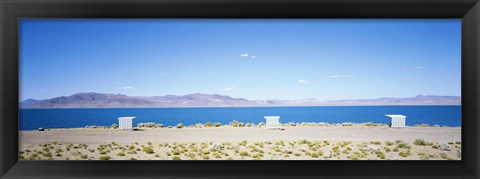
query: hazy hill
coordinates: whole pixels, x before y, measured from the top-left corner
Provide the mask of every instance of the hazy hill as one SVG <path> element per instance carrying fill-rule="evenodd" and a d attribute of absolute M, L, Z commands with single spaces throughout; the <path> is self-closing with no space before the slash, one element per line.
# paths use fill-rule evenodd
<path fill-rule="evenodd" d="M 242 98 L 233 98 L 229 96 L 214 94 L 201 94 L 197 93 L 180 96 L 173 95 L 146 97 L 142 96 L 128 96 L 121 94 L 116 94 L 92 93 L 79 93 L 69 96 L 64 96 L 42 100 L 28 99 L 20 102 L 20 108 L 128 108 L 151 107 L 194 107 L 249 106 L 346 106 L 351 105 L 355 106 L 366 105 L 461 105 L 461 98 L 457 96 L 447 96 L 419 95 L 415 97 L 401 98 L 395 98 L 359 99 L 335 100 L 322 101 L 312 98 L 297 100 L 279 100 L 275 99 L 263 100 L 249 100 Z"/>

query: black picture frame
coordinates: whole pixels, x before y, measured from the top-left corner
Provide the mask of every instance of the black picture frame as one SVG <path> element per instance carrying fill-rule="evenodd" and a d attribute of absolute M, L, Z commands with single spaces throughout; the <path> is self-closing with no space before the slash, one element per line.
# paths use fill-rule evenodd
<path fill-rule="evenodd" d="M 480 67 L 480 4 L 478 0 L 222 0 L 66 0 L 0 0 L 1 34 L 0 69 L 0 177 L 5 178 L 145 178 L 188 178 L 192 177 L 207 178 L 428 178 L 479 178 L 480 116 L 480 91 L 479 87 Z M 19 84 L 18 51 L 18 22 L 19 18 L 462 18 L 462 87 L 462 161 L 457 161 L 18 161 L 18 118 Z"/>

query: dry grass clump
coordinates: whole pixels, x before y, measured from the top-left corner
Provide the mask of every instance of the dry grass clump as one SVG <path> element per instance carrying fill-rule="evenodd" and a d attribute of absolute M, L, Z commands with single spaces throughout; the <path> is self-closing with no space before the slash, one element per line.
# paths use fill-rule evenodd
<path fill-rule="evenodd" d="M 241 156 L 250 156 L 250 155 L 247 151 L 243 151 L 238 154 Z"/>
<path fill-rule="evenodd" d="M 402 151 L 398 154 L 402 157 L 408 157 L 410 154 L 410 150 L 405 150 L 407 151 Z"/>
<path fill-rule="evenodd" d="M 414 141 L 414 145 L 421 146 L 426 146 L 427 144 L 427 142 L 423 139 L 417 139 Z"/>
<path fill-rule="evenodd" d="M 421 160 L 428 160 L 429 158 L 429 156 L 425 153 L 419 153 L 418 155 Z"/>
<path fill-rule="evenodd" d="M 184 128 L 186 126 L 182 123 L 178 123 L 176 127 L 177 128 Z"/>
<path fill-rule="evenodd" d="M 100 156 L 99 159 L 102 160 L 109 160 L 112 158 L 109 156 Z"/>
<path fill-rule="evenodd" d="M 143 147 L 143 151 L 148 154 L 152 154 L 155 153 L 153 149 L 150 147 Z"/>

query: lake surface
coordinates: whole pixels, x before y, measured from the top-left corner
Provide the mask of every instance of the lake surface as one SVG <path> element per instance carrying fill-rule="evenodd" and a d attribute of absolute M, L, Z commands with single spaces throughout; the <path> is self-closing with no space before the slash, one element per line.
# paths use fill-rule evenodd
<path fill-rule="evenodd" d="M 410 126 L 417 124 L 425 124 L 445 126 L 461 126 L 461 106 L 322 106 L 320 107 L 234 107 L 202 108 L 104 108 L 82 109 L 20 109 L 20 130 L 32 130 L 40 128 L 71 128 L 84 127 L 89 125 L 108 126 L 118 122 L 117 118 L 123 116 L 137 116 L 134 120 L 134 124 L 145 122 L 150 122 L 161 123 L 166 126 L 181 123 L 188 125 L 199 123 L 204 123 L 208 121 L 227 124 L 234 120 L 258 124 L 260 122 L 265 122 L 264 117 L 269 115 L 280 116 L 280 123 L 295 122 L 318 122 L 339 123 L 346 122 L 361 123 L 365 122 L 384 123 L 389 123 L 391 119 L 384 114 L 400 114 L 407 115 L 406 124 Z"/>

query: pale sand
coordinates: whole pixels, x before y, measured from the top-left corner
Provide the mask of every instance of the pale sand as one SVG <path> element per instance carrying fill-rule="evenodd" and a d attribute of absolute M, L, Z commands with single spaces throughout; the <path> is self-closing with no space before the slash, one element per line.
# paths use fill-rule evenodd
<path fill-rule="evenodd" d="M 190 128 L 177 129 L 175 128 L 145 129 L 141 131 L 132 131 L 109 129 L 53 129 L 50 131 L 20 131 L 20 144 L 35 144 L 50 143 L 54 141 L 62 143 L 78 143 L 95 144 L 108 143 L 113 141 L 122 144 L 129 144 L 133 142 L 203 142 L 207 141 L 222 142 L 238 142 L 243 140 L 252 141 L 276 141 L 281 140 L 290 141 L 307 139 L 308 140 L 351 141 L 390 141 L 399 140 L 411 142 L 418 138 L 434 142 L 451 141 L 461 141 L 461 129 L 448 127 L 409 127 L 396 129 L 387 127 L 347 126 L 321 126 L 317 127 L 282 127 L 286 130 L 265 130 L 264 128 L 244 127 Z"/>
<path fill-rule="evenodd" d="M 188 128 L 178 129 L 174 128 L 146 129 L 139 131 L 130 131 L 110 129 L 53 129 L 49 131 L 20 131 L 20 151 L 30 150 L 22 154 L 24 158 L 29 159 L 36 150 L 38 154 L 46 147 L 40 145 L 49 144 L 47 148 L 51 148 L 52 157 L 42 157 L 42 154 L 34 158 L 59 160 L 66 159 L 81 159 L 81 153 L 89 156 L 83 159 L 97 159 L 101 156 L 107 155 L 116 160 L 126 160 L 131 158 L 147 160 L 171 160 L 175 155 L 181 159 L 201 158 L 207 155 L 209 159 L 219 159 L 224 160 L 230 157 L 234 159 L 291 159 L 295 160 L 314 159 L 344 160 L 360 155 L 359 159 L 365 160 L 372 159 L 380 159 L 376 149 L 385 154 L 385 158 L 395 160 L 399 159 L 418 160 L 423 153 L 430 159 L 460 159 L 461 152 L 461 129 L 452 127 L 409 127 L 398 129 L 389 128 L 385 126 L 318 126 L 296 127 L 282 127 L 286 130 L 268 130 L 256 127 L 242 127 L 238 128 L 224 126 L 215 128 Z M 393 142 L 399 140 L 411 145 L 410 149 L 400 148 L 397 152 L 389 151 L 385 147 L 392 149 L 397 148 L 397 144 L 387 145 L 387 141 Z M 433 148 L 432 145 L 450 142 L 451 151 L 443 151 Z M 432 144 L 425 146 L 417 146 L 413 144 L 416 139 L 423 139 Z M 99 146 L 112 143 L 116 143 L 106 147 L 107 154 L 99 154 Z M 155 153 L 149 154 L 139 150 L 145 146 L 151 146 Z M 221 142 L 225 147 L 221 150 L 213 150 L 213 145 Z M 65 149 L 70 143 L 72 147 L 82 143 L 87 146 L 72 148 L 70 152 Z M 254 143 L 263 143 L 266 145 L 258 149 L 253 150 Z M 55 149 L 62 149 L 61 156 L 55 156 Z M 411 152 L 407 157 L 401 157 L 399 152 Z M 285 147 L 292 149 L 292 153 L 280 151 Z M 334 154 L 330 157 L 322 156 L 324 152 Z M 122 150 L 127 156 L 116 156 Z M 301 144 L 301 140 L 308 140 L 309 144 Z M 331 151 L 337 145 L 340 152 Z M 243 151 L 247 152 L 248 156 L 239 155 Z M 171 154 L 183 148 L 178 155 Z M 244 140 L 249 142 L 245 145 L 239 143 Z M 318 153 L 318 157 L 312 157 L 312 153 Z M 136 149 L 127 149 L 132 144 Z M 379 142 L 382 144 L 373 144 L 372 142 Z M 345 141 L 350 143 L 341 145 Z M 59 144 L 51 144 L 56 141 Z M 133 154 L 132 150 L 138 150 Z M 284 140 L 284 143 L 277 143 Z M 327 145 L 324 141 L 329 141 Z M 211 151 L 208 155 L 206 151 Z"/>

